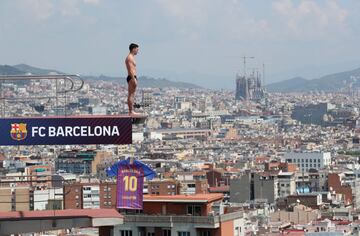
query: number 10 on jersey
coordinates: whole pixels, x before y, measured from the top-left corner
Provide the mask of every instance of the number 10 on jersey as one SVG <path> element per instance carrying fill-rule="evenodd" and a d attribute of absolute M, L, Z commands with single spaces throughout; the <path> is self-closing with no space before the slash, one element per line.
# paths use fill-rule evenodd
<path fill-rule="evenodd" d="M 123 178 L 123 182 L 125 191 L 129 191 L 133 192 L 137 191 L 137 177 L 135 176 L 124 176 Z"/>

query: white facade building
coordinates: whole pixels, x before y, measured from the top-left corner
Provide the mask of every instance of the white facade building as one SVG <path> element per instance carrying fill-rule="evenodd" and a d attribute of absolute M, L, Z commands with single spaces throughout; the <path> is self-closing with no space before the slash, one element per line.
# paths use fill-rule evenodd
<path fill-rule="evenodd" d="M 54 189 L 36 190 L 34 192 L 34 209 L 35 211 L 42 210 L 46 210 L 51 209 L 48 205 L 50 201 L 58 201 L 62 202 L 63 200 L 63 188 L 58 188 Z"/>
<path fill-rule="evenodd" d="M 86 209 L 99 209 L 100 207 L 100 189 L 99 185 L 87 185 L 89 186 L 84 185 L 83 188 L 83 208 Z"/>
<path fill-rule="evenodd" d="M 291 152 L 293 153 L 286 153 L 284 156 L 283 160 L 289 163 L 297 164 L 297 167 L 298 165 L 300 171 L 305 172 L 306 172 L 310 169 L 316 169 L 318 170 L 330 165 L 331 163 L 331 154 L 330 152 L 318 153 L 297 153 Z"/>
<path fill-rule="evenodd" d="M 294 173 L 290 172 L 282 172 L 278 174 L 278 195 L 280 198 L 284 198 L 288 196 L 296 193 L 296 188 L 295 177 Z"/>

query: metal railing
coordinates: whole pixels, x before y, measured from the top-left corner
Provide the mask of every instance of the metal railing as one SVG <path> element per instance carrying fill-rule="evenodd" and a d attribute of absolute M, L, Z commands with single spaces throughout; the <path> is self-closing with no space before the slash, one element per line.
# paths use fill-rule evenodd
<path fill-rule="evenodd" d="M 235 212 L 229 213 L 220 215 L 220 222 L 224 222 L 230 220 L 241 218 L 245 217 L 244 216 L 244 212 L 242 211 L 237 211 Z"/>
<path fill-rule="evenodd" d="M 50 101 L 51 100 L 55 100 L 53 106 L 57 112 L 58 111 L 61 106 L 64 110 L 65 115 L 67 115 L 67 106 L 68 94 L 76 92 L 83 88 L 84 82 L 82 78 L 78 75 L 68 75 L 62 74 L 64 75 L 0 75 L 0 97 L 1 113 L 1 117 L 6 117 L 9 108 L 13 106 L 17 103 L 31 104 L 35 104 L 35 101 L 46 100 Z M 46 81 L 47 79 L 50 84 L 46 84 L 50 90 L 45 92 L 37 91 L 37 82 L 41 81 L 42 82 Z M 27 91 L 25 95 L 21 95 L 19 91 L 17 95 L 14 91 L 11 91 L 11 87 L 19 86 L 23 85 L 27 90 L 31 91 L 31 93 Z M 62 105 L 60 106 L 60 100 L 63 99 Z M 58 115 L 57 113 L 54 115 Z"/>
<path fill-rule="evenodd" d="M 147 215 L 143 214 L 135 215 L 124 215 L 124 222 L 135 223 L 135 222 L 140 223 L 170 223 L 168 224 L 175 223 L 185 223 L 207 225 L 214 225 L 218 223 L 236 219 L 243 217 L 243 212 L 239 211 L 236 212 L 213 216 L 190 216 L 170 215 L 166 216 L 160 215 Z"/>

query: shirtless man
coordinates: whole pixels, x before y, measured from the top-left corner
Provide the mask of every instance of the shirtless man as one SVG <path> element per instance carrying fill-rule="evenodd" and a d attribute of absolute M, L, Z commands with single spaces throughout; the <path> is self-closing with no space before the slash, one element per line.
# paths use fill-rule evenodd
<path fill-rule="evenodd" d="M 139 47 L 137 44 L 132 43 L 128 46 L 130 51 L 128 55 L 125 60 L 125 62 L 128 74 L 127 78 L 128 88 L 128 101 L 127 99 L 128 105 L 129 115 L 135 115 L 139 114 L 133 111 L 134 105 L 135 96 L 137 85 L 136 67 L 135 56 L 138 53 Z"/>

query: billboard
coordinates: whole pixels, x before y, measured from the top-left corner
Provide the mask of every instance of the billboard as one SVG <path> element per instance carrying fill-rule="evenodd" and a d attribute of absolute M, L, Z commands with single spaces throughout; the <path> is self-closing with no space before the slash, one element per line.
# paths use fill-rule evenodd
<path fill-rule="evenodd" d="M 67 117 L 13 118 L 0 118 L 0 128 L 1 132 L 0 139 L 0 145 L 61 145 L 84 144 L 132 144 L 132 118 L 125 116 L 69 116 Z"/>

